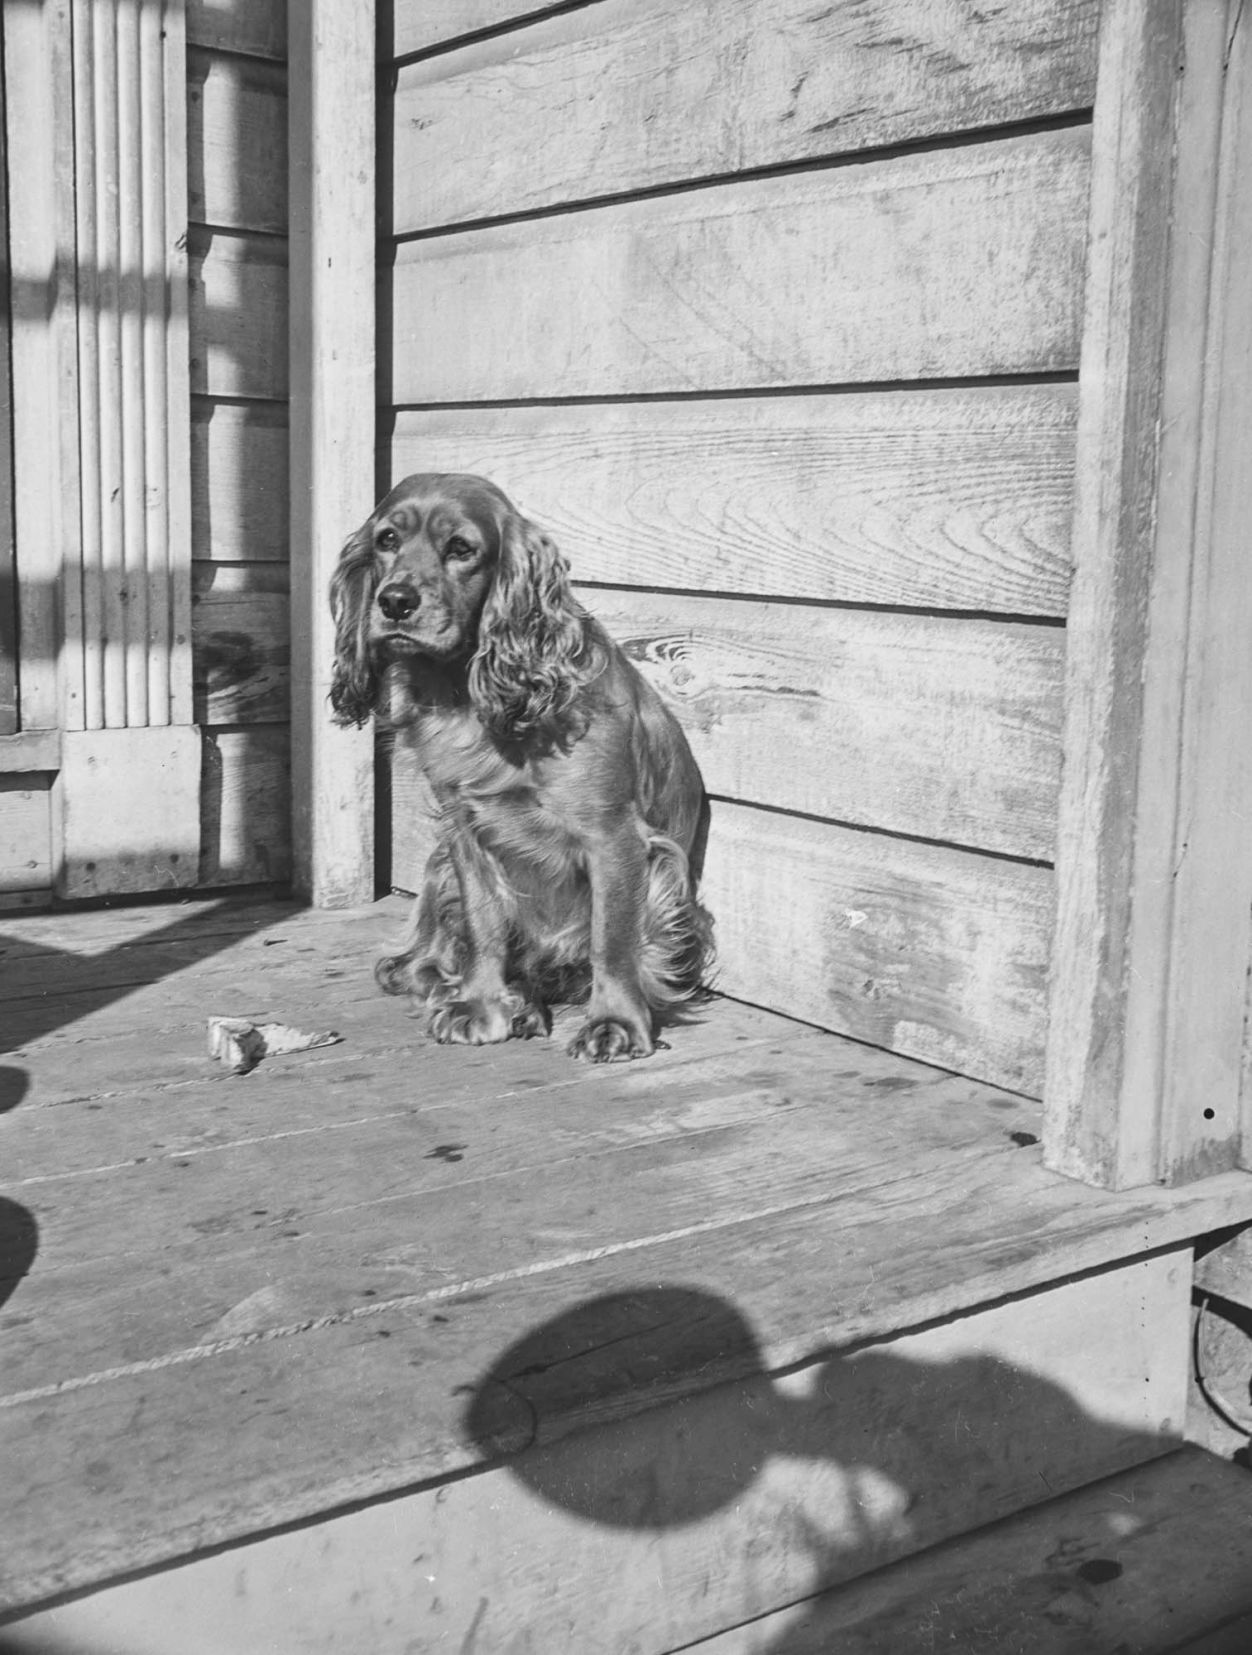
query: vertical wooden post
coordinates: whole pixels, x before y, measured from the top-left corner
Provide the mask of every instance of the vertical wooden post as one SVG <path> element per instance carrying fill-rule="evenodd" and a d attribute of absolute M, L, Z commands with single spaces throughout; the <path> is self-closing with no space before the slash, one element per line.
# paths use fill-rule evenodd
<path fill-rule="evenodd" d="M 1216 557 L 1209 590 L 1224 612 L 1223 647 L 1205 655 L 1208 677 L 1199 711 L 1210 716 L 1208 759 L 1226 785 L 1215 797 L 1210 819 L 1222 836 L 1220 845 L 1201 847 L 1203 855 L 1216 858 L 1212 882 L 1222 905 L 1205 916 L 1205 923 L 1228 927 L 1226 958 L 1239 948 L 1248 990 L 1252 987 L 1252 879 L 1228 887 L 1222 873 L 1233 853 L 1237 869 L 1245 866 L 1252 842 L 1252 583 L 1248 552 L 1252 521 L 1252 187 L 1252 17 L 1239 5 L 1227 30 L 1226 83 L 1219 183 L 1220 205 L 1213 260 L 1212 302 L 1222 330 L 1212 339 L 1207 356 L 1212 368 L 1212 418 L 1207 479 L 1211 489 L 1210 530 Z M 1252 1002 L 1244 998 L 1239 1164 L 1252 1170 Z"/>
<path fill-rule="evenodd" d="M 1252 911 L 1252 648 L 1252 597 L 1240 524 L 1252 513 L 1248 443 L 1249 308 L 1245 275 L 1252 165 L 1240 77 L 1249 24 L 1239 0 L 1110 0 L 1105 11 L 1095 123 L 1088 302 L 1081 373 L 1073 591 L 1069 624 L 1065 770 L 1058 838 L 1058 924 L 1054 946 L 1046 1092 L 1045 1156 L 1052 1167 L 1106 1186 L 1181 1182 L 1235 1165 L 1240 1155 L 1239 1070 Z"/>
<path fill-rule="evenodd" d="M 373 896 L 373 747 L 371 733 L 332 726 L 327 702 L 334 642 L 326 591 L 340 545 L 373 506 L 375 427 L 375 8 L 373 0 L 288 0 L 291 297 L 290 301 L 293 859 L 296 885 L 316 906 L 337 907 L 367 901 Z"/>

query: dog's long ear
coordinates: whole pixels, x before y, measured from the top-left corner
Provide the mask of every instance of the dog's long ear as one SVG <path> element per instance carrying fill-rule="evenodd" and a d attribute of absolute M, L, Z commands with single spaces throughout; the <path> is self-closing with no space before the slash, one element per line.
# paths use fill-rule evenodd
<path fill-rule="evenodd" d="M 329 696 L 336 724 L 362 726 L 375 710 L 380 688 L 380 676 L 369 645 L 368 632 L 369 615 L 377 578 L 377 563 L 373 545 L 372 522 L 367 522 L 346 542 L 330 584 L 330 603 L 336 626 L 332 681 Z"/>
<path fill-rule="evenodd" d="M 500 561 L 479 619 L 478 646 L 469 670 L 469 690 L 476 710 L 486 727 L 506 740 L 542 731 L 558 736 L 579 690 L 601 667 L 588 633 L 588 616 L 571 592 L 567 564 L 553 540 L 516 512 L 510 511 L 502 523 Z"/>

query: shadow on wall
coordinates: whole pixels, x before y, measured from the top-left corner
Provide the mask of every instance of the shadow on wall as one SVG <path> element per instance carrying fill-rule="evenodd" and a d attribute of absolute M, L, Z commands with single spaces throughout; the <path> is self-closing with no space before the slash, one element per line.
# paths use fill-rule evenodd
<path fill-rule="evenodd" d="M 473 1391 L 464 1415 L 466 1433 L 488 1457 L 508 1455 L 511 1472 L 547 1505 L 609 1530 L 651 1531 L 658 1536 L 734 1512 L 736 1534 L 710 1538 L 704 1564 L 724 1585 L 733 1574 L 741 1622 L 810 1596 L 989 1520 L 1157 1455 L 1175 1444 L 1092 1417 L 1061 1387 L 990 1355 L 928 1363 L 874 1347 L 811 1364 L 789 1376 L 765 1374 L 752 1330 L 732 1305 L 700 1289 L 648 1287 L 587 1302 L 530 1333 L 502 1355 Z M 1122 1574 L 1117 1560 L 1076 1546 L 1040 1584 L 1049 1612 L 1074 1635 L 1095 1622 L 1099 1585 Z M 652 1390 L 663 1399 L 666 1374 L 699 1372 L 747 1381 L 702 1394 L 698 1408 L 679 1401 L 600 1432 L 598 1445 L 584 1434 L 550 1440 L 552 1420 L 613 1418 L 615 1395 Z M 733 1646 L 767 1655 L 814 1655 L 831 1647 L 818 1630 L 818 1605 L 770 1640 Z M 1050 1464 L 1073 1467 L 1070 1480 L 1053 1488 L 1044 1477 L 1043 1444 Z M 950 1645 L 936 1604 L 928 1648 Z M 668 1579 L 663 1545 L 647 1561 Z M 1027 1621 L 1041 1612 L 1042 1600 L 1021 1605 Z M 876 1646 L 840 1642 L 840 1655 Z M 796 1484 L 796 1461 L 803 1462 L 803 1490 Z M 605 1578 L 606 1597 L 621 1583 Z"/>

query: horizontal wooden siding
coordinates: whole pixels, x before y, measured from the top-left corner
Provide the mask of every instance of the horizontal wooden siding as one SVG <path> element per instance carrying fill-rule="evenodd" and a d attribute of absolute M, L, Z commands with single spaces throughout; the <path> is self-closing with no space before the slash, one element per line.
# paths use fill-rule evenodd
<path fill-rule="evenodd" d="M 536 8 L 395 6 L 390 152 L 393 259 L 383 278 L 391 382 L 383 438 L 393 478 L 418 469 L 475 469 L 493 477 L 561 542 L 584 596 L 684 720 L 714 802 L 705 891 L 718 921 L 719 986 L 730 994 L 1026 1091 L 1040 1090 L 1069 562 L 1076 374 L 1080 341 L 1097 11 L 1094 0 L 1038 0 L 993 23 L 884 0 L 853 8 L 599 0 L 554 14 Z M 394 880 L 413 887 L 427 836 L 414 777 L 394 777 Z"/>

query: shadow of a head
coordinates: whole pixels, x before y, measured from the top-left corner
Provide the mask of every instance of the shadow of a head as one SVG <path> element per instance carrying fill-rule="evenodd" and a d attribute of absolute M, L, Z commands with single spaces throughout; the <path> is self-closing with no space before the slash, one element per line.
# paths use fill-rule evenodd
<path fill-rule="evenodd" d="M 1049 1453 L 1049 1471 L 1064 1478 L 1068 1466 L 1102 1476 L 1161 1450 L 1136 1422 L 1095 1418 L 1065 1387 L 956 1337 L 909 1353 L 884 1345 L 822 1355 L 787 1373 L 766 1373 L 753 1329 L 733 1306 L 712 1293 L 688 1287 L 644 1287 L 585 1302 L 531 1331 L 505 1351 L 474 1386 L 463 1417 L 466 1433 L 486 1457 L 506 1459 L 511 1473 L 548 1503 L 606 1527 L 668 1529 L 698 1521 L 740 1501 L 770 1467 L 806 1462 L 820 1472 L 826 1510 L 815 1535 L 834 1511 L 839 1519 L 814 1549 L 823 1574 L 833 1554 L 878 1559 L 908 1544 L 920 1500 L 938 1534 L 948 1531 L 966 1508 L 963 1490 L 980 1477 L 1001 1490 L 1007 1509 L 1036 1497 L 1042 1443 L 1066 1444 L 1064 1456 Z"/>
<path fill-rule="evenodd" d="M 757 1458 L 736 1453 L 732 1444 L 704 1442 L 702 1433 L 682 1436 L 672 1453 L 645 1468 L 640 1479 L 628 1474 L 606 1480 L 592 1462 L 583 1462 L 579 1441 L 559 1440 L 572 1426 L 614 1422 L 629 1407 L 664 1405 L 677 1394 L 675 1381 L 699 1373 L 707 1383 L 761 1375 L 760 1356 L 753 1332 L 732 1305 L 714 1294 L 686 1287 L 643 1287 L 586 1301 L 530 1332 L 504 1352 L 474 1387 L 463 1418 L 467 1435 L 487 1457 L 511 1456 L 510 1469 L 550 1503 L 603 1524 L 621 1527 L 670 1527 L 698 1520 L 720 1509 L 753 1481 Z"/>

